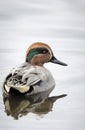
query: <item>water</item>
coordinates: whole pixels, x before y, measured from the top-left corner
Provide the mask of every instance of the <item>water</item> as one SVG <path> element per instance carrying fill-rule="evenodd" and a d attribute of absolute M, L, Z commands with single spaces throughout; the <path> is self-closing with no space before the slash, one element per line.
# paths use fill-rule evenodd
<path fill-rule="evenodd" d="M 84 102 L 85 96 L 85 1 L 83 0 L 51 0 L 21 0 L 4 0 L 0 2 L 0 78 L 0 87 L 1 85 L 0 94 L 0 130 L 10 130 L 16 129 L 20 130 L 27 129 L 35 129 L 64 130 L 84 130 L 85 128 L 85 100 Z M 36 41 L 40 41 L 48 43 L 52 48 L 56 57 L 61 60 L 67 63 L 69 67 L 63 67 L 58 65 L 54 65 L 50 63 L 45 65 L 49 69 L 53 75 L 55 79 L 56 84 L 55 88 L 50 95 L 50 97 L 43 102 L 40 99 L 36 104 L 33 98 L 28 100 L 21 98 L 23 99 L 7 99 L 3 101 L 2 90 L 3 83 L 6 75 L 9 73 L 10 69 L 20 64 L 24 61 L 25 57 L 25 52 L 29 44 Z M 64 94 L 67 94 L 67 96 L 61 98 L 56 96 Z"/>

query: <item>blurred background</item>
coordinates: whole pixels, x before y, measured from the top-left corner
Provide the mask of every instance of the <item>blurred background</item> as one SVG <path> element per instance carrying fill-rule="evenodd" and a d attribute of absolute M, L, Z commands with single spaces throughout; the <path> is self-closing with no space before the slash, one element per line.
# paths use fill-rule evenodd
<path fill-rule="evenodd" d="M 31 42 L 39 41 L 43 41 L 49 43 L 47 44 L 53 43 L 57 45 L 55 46 L 59 49 L 65 48 L 66 49 L 71 49 L 73 46 L 74 45 L 74 49 L 82 49 L 82 47 L 85 47 L 84 45 L 85 33 L 85 1 L 83 0 L 57 0 L 31 0 L 14 0 L 16 1 L 10 0 L 4 0 L 0 2 L 0 48 L 6 48 L 14 49 L 12 48 L 19 49 L 25 47 L 23 46 L 27 47 Z M 73 44 L 74 41 L 75 45 Z"/>
<path fill-rule="evenodd" d="M 66 130 L 75 130 L 73 129 L 81 130 L 85 130 L 85 0 L 2 0 L 0 3 L 0 61 L 0 87 L 1 85 L 0 94 L 0 129 L 4 130 L 8 128 L 9 130 L 17 128 L 20 129 L 38 129 L 38 128 L 42 129 L 57 130 L 55 129 Z M 28 47 L 32 43 L 38 41 L 47 43 L 51 46 L 54 53 L 57 58 L 67 63 L 69 67 L 62 67 L 57 65 L 49 64 L 44 65 L 50 70 L 54 77 L 56 84 L 55 88 L 50 96 L 55 95 L 66 93 L 68 96 L 55 102 L 51 112 L 46 115 L 39 115 L 31 113 L 21 118 L 17 121 L 13 120 L 12 117 L 7 116 L 5 112 L 4 113 L 5 109 L 3 101 L 2 90 L 3 82 L 6 76 L 10 71 L 10 69 L 19 65 L 25 60 L 25 52 Z"/>

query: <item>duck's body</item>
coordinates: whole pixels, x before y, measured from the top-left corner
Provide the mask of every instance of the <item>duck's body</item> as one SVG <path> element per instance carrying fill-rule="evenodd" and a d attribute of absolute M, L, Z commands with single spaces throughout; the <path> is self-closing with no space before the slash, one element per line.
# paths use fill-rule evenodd
<path fill-rule="evenodd" d="M 63 65 L 65 66 L 66 64 L 61 62 L 54 57 L 51 49 L 47 44 L 41 43 L 38 42 L 31 45 L 28 49 L 26 55 L 26 62 L 21 65 L 21 66 L 16 68 L 12 70 L 8 76 L 6 78 L 4 84 L 4 93 L 8 95 L 13 94 L 13 95 L 18 94 L 32 95 L 35 94 L 42 92 L 44 92 L 50 90 L 51 90 L 51 92 L 55 85 L 55 82 L 53 77 L 49 71 L 44 67 L 43 68 L 43 64 L 47 62 L 51 62 Z"/>
<path fill-rule="evenodd" d="M 34 66 L 30 64 L 25 62 L 26 63 L 24 63 L 19 67 L 15 69 L 13 69 L 9 75 L 7 77 L 5 81 L 4 88 L 4 92 L 10 94 L 20 94 L 18 93 L 29 95 L 35 94 L 37 93 L 46 91 L 50 89 L 50 90 L 54 88 L 55 84 L 55 82 L 51 74 L 46 68 L 39 66 Z"/>

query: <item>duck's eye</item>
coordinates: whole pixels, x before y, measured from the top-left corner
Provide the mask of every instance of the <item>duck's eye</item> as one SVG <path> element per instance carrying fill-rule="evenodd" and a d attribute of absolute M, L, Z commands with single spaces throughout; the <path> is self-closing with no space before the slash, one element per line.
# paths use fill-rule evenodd
<path fill-rule="evenodd" d="M 41 52 L 44 54 L 48 53 L 48 50 L 46 49 Z"/>

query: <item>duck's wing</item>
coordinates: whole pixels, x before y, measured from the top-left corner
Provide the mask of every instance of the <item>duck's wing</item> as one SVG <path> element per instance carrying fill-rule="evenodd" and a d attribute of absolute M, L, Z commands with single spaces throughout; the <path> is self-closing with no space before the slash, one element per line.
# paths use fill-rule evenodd
<path fill-rule="evenodd" d="M 30 86 L 32 86 L 43 80 L 43 81 L 46 80 L 46 76 L 45 74 L 46 72 L 42 70 L 42 67 L 38 67 L 37 65 L 37 67 L 31 66 L 30 65 L 26 63 L 27 64 L 22 65 L 16 69 L 13 69 L 9 75 L 7 76 L 5 84 L 5 88 L 8 93 L 10 90 L 10 88 L 13 88 L 21 92 L 22 93 L 27 92 L 30 88 Z"/>
<path fill-rule="evenodd" d="M 34 66 L 36 67 L 32 66 L 31 67 L 27 72 L 23 74 L 22 78 L 22 82 L 25 82 L 23 81 L 27 80 L 27 85 L 34 85 L 40 81 L 44 81 L 47 80 L 47 76 L 48 78 L 46 71 L 42 68 L 44 67 Z"/>
<path fill-rule="evenodd" d="M 30 64 L 26 63 L 22 65 L 16 69 L 13 69 L 11 73 L 12 73 L 12 78 L 20 79 L 19 80 L 20 82 L 30 86 L 35 84 L 41 80 L 40 75 L 39 77 L 39 73 L 42 73 L 36 70 L 38 70 L 37 67 L 31 66 Z"/>

